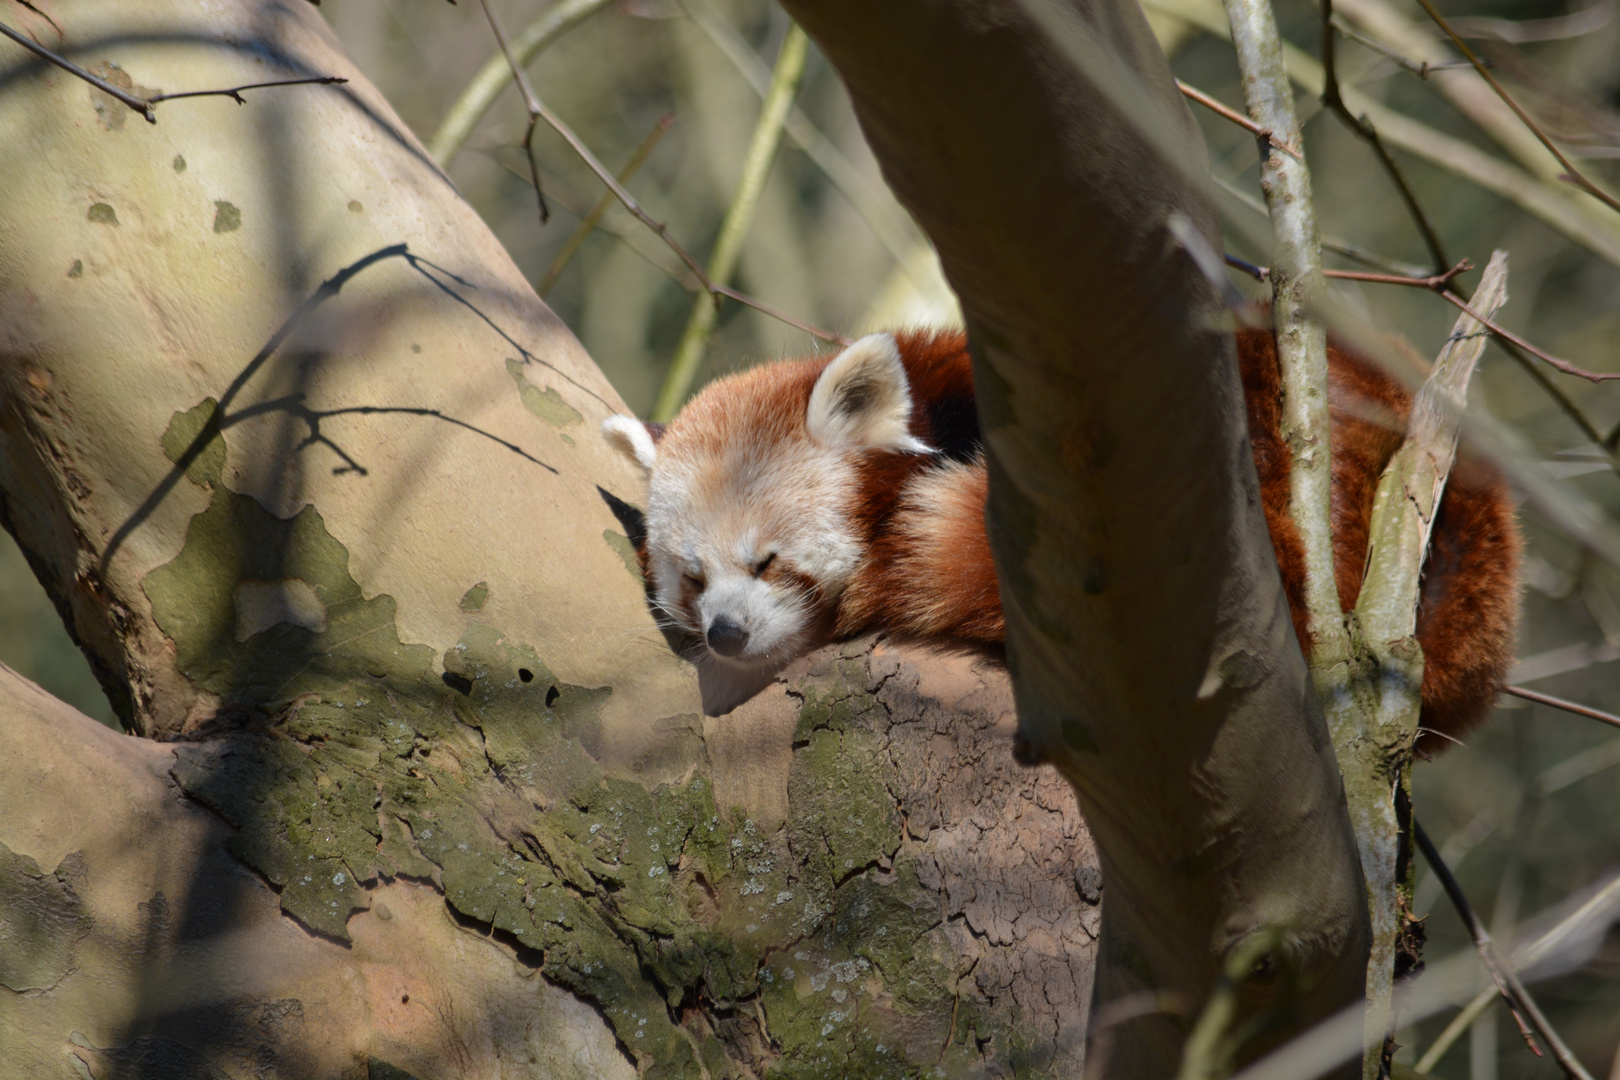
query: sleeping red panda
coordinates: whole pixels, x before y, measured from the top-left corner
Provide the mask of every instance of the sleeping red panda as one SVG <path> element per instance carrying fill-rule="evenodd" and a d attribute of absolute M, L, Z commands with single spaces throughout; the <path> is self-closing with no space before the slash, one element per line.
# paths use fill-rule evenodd
<path fill-rule="evenodd" d="M 819 645 L 879 629 L 899 638 L 1001 656 L 1005 627 L 984 518 L 987 477 L 974 407 L 971 363 L 962 333 L 925 331 L 864 336 L 836 356 L 769 363 L 716 381 L 693 398 L 667 427 L 611 416 L 602 429 L 650 473 L 642 561 L 653 602 L 662 616 L 705 642 L 698 658 L 706 711 L 718 715 L 751 696 L 794 658 Z M 1454 738 L 1486 718 L 1509 668 L 1516 611 L 1519 541 L 1509 492 L 1500 477 L 1475 461 L 1456 468 L 1443 496 L 1426 565 L 1416 632 L 1425 657 L 1421 725 Z M 1335 572 L 1342 606 L 1352 608 L 1362 583 L 1373 497 L 1379 476 L 1403 438 L 1410 395 L 1376 366 L 1329 345 Z M 1278 433 L 1280 380 L 1272 332 L 1244 329 L 1236 338 L 1263 504 L 1297 633 L 1306 648 L 1302 543 L 1289 513 L 1289 457 Z"/>

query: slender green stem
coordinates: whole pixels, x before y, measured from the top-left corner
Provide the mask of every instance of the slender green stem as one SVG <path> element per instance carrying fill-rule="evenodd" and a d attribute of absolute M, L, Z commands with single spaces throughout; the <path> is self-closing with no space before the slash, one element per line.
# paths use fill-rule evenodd
<path fill-rule="evenodd" d="M 1284 389 L 1282 436 L 1292 450 L 1290 512 L 1300 531 L 1306 563 L 1305 591 L 1311 631 L 1320 648 L 1326 641 L 1344 636 L 1333 567 L 1329 507 L 1330 468 L 1325 330 L 1309 311 L 1322 289 L 1321 259 L 1309 172 L 1304 162 L 1274 152 L 1269 141 L 1262 141 L 1261 181 L 1273 227 L 1273 310 Z M 1269 0 L 1225 0 L 1251 120 L 1286 145 L 1302 147 L 1291 86 L 1283 60 L 1281 42 Z"/>
<path fill-rule="evenodd" d="M 1291 992 L 1278 993 L 1273 997 L 1278 1003 L 1273 1010 L 1239 1023 L 1238 995 L 1243 985 L 1262 971 L 1268 971 L 1273 978 L 1292 975 L 1292 960 L 1284 952 L 1285 937 L 1277 927 L 1262 927 L 1232 948 L 1226 958 L 1222 973 L 1185 1043 L 1177 1080 L 1216 1080 L 1231 1074 L 1234 1061 L 1247 1041 L 1277 1020 L 1275 1013 L 1290 1006 Z"/>
<path fill-rule="evenodd" d="M 786 136 L 795 142 L 845 197 L 907 276 L 906 266 L 912 250 L 923 241 L 920 233 L 884 186 L 861 171 L 797 106 L 790 108 L 785 121 Z M 733 26 L 715 12 L 709 0 L 686 0 L 684 7 L 696 26 L 703 32 L 763 100 L 770 86 L 771 70 Z"/>
<path fill-rule="evenodd" d="M 734 272 L 760 196 L 781 141 L 785 121 L 803 75 L 808 49 L 808 36 L 796 24 L 790 27 L 783 41 L 733 198 L 723 221 L 705 274 L 715 285 L 727 285 Z M 687 396 L 719 313 L 715 295 L 705 292 L 695 298 L 690 318 L 654 407 L 652 419 L 664 422 L 673 416 Z"/>
<path fill-rule="evenodd" d="M 448 168 L 477 124 L 512 78 L 512 68 L 502 50 L 497 48 L 469 82 L 452 106 L 428 144 L 428 153 L 444 168 Z M 511 49 L 517 65 L 527 65 L 537 54 L 578 23 L 607 5 L 612 0 L 563 0 L 525 28 L 510 41 Z"/>

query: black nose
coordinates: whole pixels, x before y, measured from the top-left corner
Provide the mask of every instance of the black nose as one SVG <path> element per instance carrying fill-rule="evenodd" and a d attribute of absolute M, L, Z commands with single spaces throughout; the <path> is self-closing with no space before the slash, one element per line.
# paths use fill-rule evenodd
<path fill-rule="evenodd" d="M 748 643 L 748 633 L 743 627 L 726 615 L 719 615 L 711 622 L 706 635 L 707 644 L 712 651 L 721 656 L 734 657 L 740 654 Z"/>

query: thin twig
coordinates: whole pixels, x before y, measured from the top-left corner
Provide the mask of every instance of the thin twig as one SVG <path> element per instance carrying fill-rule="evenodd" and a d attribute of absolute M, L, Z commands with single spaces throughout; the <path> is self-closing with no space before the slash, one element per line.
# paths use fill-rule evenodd
<path fill-rule="evenodd" d="M 1469 61 L 1500 98 L 1553 156 L 1566 171 L 1562 179 L 1575 185 L 1616 211 L 1620 211 L 1620 200 L 1597 186 L 1575 167 L 1528 114 L 1512 97 L 1489 70 L 1488 66 L 1477 56 L 1429 0 L 1418 0 L 1419 4 Z"/>
<path fill-rule="evenodd" d="M 598 222 L 598 227 L 608 231 L 624 242 L 631 252 L 668 277 L 684 290 L 691 292 L 703 292 L 733 300 L 829 344 L 844 347 L 852 343 L 853 338 L 823 329 L 785 313 L 767 303 L 735 289 L 712 282 L 699 272 L 693 272 L 688 261 L 684 275 L 681 268 L 666 265 L 639 249 L 631 237 L 642 235 L 628 228 L 619 229 L 610 221 Z M 583 202 L 564 197 L 568 189 L 552 178 L 553 199 L 577 216 L 585 214 Z M 499 162 L 512 176 L 532 183 L 532 179 L 513 166 Z M 674 241 L 665 234 L 664 241 L 666 247 L 675 248 Z"/>
<path fill-rule="evenodd" d="M 241 91 L 280 86 L 319 84 L 323 85 L 347 83 L 346 78 L 332 76 L 299 78 L 246 84 L 232 88 L 159 94 L 143 98 L 113 84 L 35 42 L 25 35 L 0 22 L 0 33 L 47 61 L 83 80 L 139 113 L 150 123 L 156 124 L 155 105 L 163 101 L 194 97 L 217 96 L 229 96 L 239 104 L 245 104 Z"/>
<path fill-rule="evenodd" d="M 1550 378 L 1547 373 L 1520 349 L 1508 340 L 1498 337 L 1497 343 L 1554 401 L 1561 411 L 1565 413 L 1587 438 L 1613 453 L 1616 448 L 1601 437 L 1592 423 L 1576 405 Z M 1614 461 L 1611 466 L 1620 472 L 1620 461 Z"/>
<path fill-rule="evenodd" d="M 794 23 L 785 34 L 735 189 L 711 253 L 707 274 L 711 293 L 719 294 L 735 270 L 756 206 L 780 146 L 786 117 L 800 84 L 808 55 L 808 35 Z M 688 394 L 718 316 L 718 304 L 713 296 L 696 297 L 685 329 L 655 401 L 651 419 L 665 422 L 673 417 Z"/>
<path fill-rule="evenodd" d="M 502 50 L 498 50 L 483 65 L 457 97 L 428 144 L 428 152 L 446 170 L 476 125 L 496 99 L 509 76 L 510 65 Z M 561 0 L 512 38 L 512 51 L 522 65 L 527 65 L 541 51 L 587 17 L 607 6 L 612 0 Z"/>
<path fill-rule="evenodd" d="M 0 32 L 40 57 L 80 78 L 144 115 L 148 122 L 155 123 L 156 119 L 149 102 L 122 89 L 51 51 L 3 23 L 0 23 Z"/>
<path fill-rule="evenodd" d="M 1303 160 L 1298 152 L 1286 143 L 1275 138 L 1271 130 L 1256 123 L 1207 94 L 1176 78 L 1176 85 L 1183 95 L 1229 121 L 1247 130 L 1266 143 L 1298 161 Z"/>
<path fill-rule="evenodd" d="M 541 225 L 547 224 L 550 215 L 540 178 L 539 168 L 532 145 L 533 139 L 540 116 L 540 104 L 523 68 L 513 53 L 503 28 L 489 0 L 481 0 L 481 4 L 501 50 L 507 61 L 513 79 L 523 98 L 528 115 L 528 122 L 525 136 L 522 143 L 529 165 L 538 202 Z"/>
<path fill-rule="evenodd" d="M 604 192 L 578 226 L 548 267 L 536 288 L 537 293 L 544 299 L 548 295 L 563 270 L 597 226 L 614 200 L 611 192 Z M 616 178 L 621 185 L 627 184 L 649 157 L 673 122 L 674 113 L 665 113 L 660 118 Z"/>
<path fill-rule="evenodd" d="M 1593 1080 L 1550 1025 L 1517 976 L 1512 965 L 1503 961 L 1496 949 L 1490 935 L 1476 915 L 1470 903 L 1419 822 L 1414 818 L 1411 823 L 1414 839 L 1451 900 L 1472 939 L 1481 960 L 1518 1023 L 1528 1045 L 1540 1057 L 1531 1029 L 1546 1043 L 1563 1072 L 1575 1080 Z"/>
<path fill-rule="evenodd" d="M 1349 87 L 1340 88 L 1352 112 L 1367 115 L 1388 147 L 1405 151 L 1530 212 L 1574 242 L 1616 265 L 1620 265 L 1620 222 L 1605 208 L 1595 207 L 1550 176 L 1532 175 L 1533 165 L 1515 166 L 1461 138 L 1449 135 L 1386 106 Z M 1215 0 L 1142 0 L 1148 6 L 1185 19 L 1218 39 L 1229 39 L 1231 26 Z M 1319 95 L 1326 85 L 1319 60 L 1283 40 L 1280 47 L 1289 72 L 1303 91 Z M 1463 112 L 1509 147 L 1520 161 L 1526 161 L 1471 104 L 1458 103 Z M 1502 117 L 1528 143 L 1535 141 L 1511 116 Z M 1452 95 L 1453 78 L 1442 79 L 1442 91 Z M 1545 158 L 1539 145 L 1533 149 L 1539 160 Z"/>
<path fill-rule="evenodd" d="M 1444 272 L 1423 277 L 1395 274 L 1384 274 L 1356 271 L 1326 269 L 1322 271 L 1325 277 L 1344 280 L 1414 287 L 1437 291 L 1447 288 L 1455 277 L 1474 268 L 1466 257 Z M 1240 270 L 1259 281 L 1269 280 L 1270 269 L 1227 254 L 1224 259 L 1228 265 Z"/>
<path fill-rule="evenodd" d="M 1431 254 L 1435 271 L 1442 271 L 1450 264 L 1438 235 L 1401 171 L 1366 115 L 1356 117 L 1342 99 L 1335 66 L 1334 20 L 1331 0 L 1322 0 L 1321 48 L 1323 71 L 1323 89 L 1321 100 L 1340 120 L 1371 147 L 1398 191 Z"/>
<path fill-rule="evenodd" d="M 1471 310 L 1463 300 L 1449 289 L 1437 290 L 1439 295 L 1466 313 L 1472 315 L 1498 337 L 1530 353 L 1561 372 L 1596 383 L 1620 379 L 1620 373 L 1598 373 L 1588 371 L 1542 350 L 1488 319 L 1481 318 Z"/>
<path fill-rule="evenodd" d="M 1620 878 L 1616 878 L 1597 890 L 1589 899 L 1532 942 L 1514 950 L 1510 958 L 1513 971 L 1524 970 L 1538 963 L 1568 941 L 1571 936 L 1590 931 L 1592 916 L 1600 914 L 1614 902 L 1620 891 Z M 1456 1040 L 1478 1018 L 1497 996 L 1495 988 L 1488 988 L 1469 1001 L 1413 1066 L 1418 1074 L 1429 1074 Z"/>
<path fill-rule="evenodd" d="M 1415 61 L 1387 45 L 1359 31 L 1340 16 L 1332 15 L 1332 26 L 1343 36 L 1383 56 L 1426 81 L 1430 74 L 1472 66 L 1465 60 L 1442 61 L 1435 63 L 1428 61 Z"/>
<path fill-rule="evenodd" d="M 1334 253 L 1363 264 L 1380 268 L 1385 272 L 1421 278 L 1426 272 L 1424 268 L 1407 262 L 1367 251 L 1350 241 L 1330 234 L 1322 234 L 1320 240 L 1323 251 Z M 1261 218 L 1268 218 L 1269 212 L 1262 201 L 1250 193 L 1217 176 L 1214 181 L 1220 192 L 1243 204 Z M 1243 269 L 1247 269 L 1250 264 L 1244 264 Z"/>
<path fill-rule="evenodd" d="M 705 291 L 712 293 L 717 292 L 701 266 L 670 234 L 666 226 L 652 217 L 616 179 L 573 131 L 542 102 L 536 99 L 540 115 L 570 146 L 598 178 L 630 213 L 661 238 L 695 276 Z"/>
<path fill-rule="evenodd" d="M 762 301 L 722 284 L 711 283 L 712 290 L 720 295 L 744 304 L 770 317 L 802 331 L 811 336 L 842 348 L 852 344 L 854 339 L 844 335 L 822 329 L 787 314 Z"/>
<path fill-rule="evenodd" d="M 1449 269 L 1439 273 L 1420 278 L 1399 275 L 1340 270 L 1323 270 L 1324 276 L 1341 280 L 1408 286 L 1438 291 L 1445 290 L 1456 276 L 1474 268 L 1465 257 Z"/>
<path fill-rule="evenodd" d="M 170 94 L 157 94 L 145 100 L 152 106 L 160 102 L 185 98 L 216 96 L 230 97 L 240 105 L 247 103 L 240 95 L 241 91 L 272 87 L 299 85 L 320 85 L 343 84 L 349 82 L 345 77 L 321 76 L 253 83 L 225 89 L 178 92 Z"/>
<path fill-rule="evenodd" d="M 1511 346 L 1529 353 L 1563 373 L 1597 383 L 1620 379 L 1620 373 L 1601 373 L 1589 371 L 1546 352 L 1491 320 L 1480 315 L 1449 287 L 1451 279 L 1471 268 L 1465 259 L 1445 272 L 1422 278 L 1329 269 L 1322 272 L 1327 278 L 1422 288 L 1435 292 L 1486 327 L 1506 347 Z M 1612 449 L 1607 440 L 1599 439 L 1594 428 L 1564 396 L 1555 392 L 1555 397 L 1561 406 L 1593 441 Z M 1225 258 L 1227 264 L 1262 282 L 1269 279 L 1269 268 L 1253 264 L 1228 254 Z M 1620 443 L 1620 428 L 1612 436 Z"/>
<path fill-rule="evenodd" d="M 1602 28 L 1612 19 L 1615 7 L 1613 0 L 1598 0 L 1583 10 L 1562 16 L 1538 19 L 1518 20 L 1484 17 L 1471 17 L 1454 19 L 1452 24 L 1459 34 L 1468 38 L 1494 39 L 1514 44 L 1548 41 L 1580 36 Z"/>
<path fill-rule="evenodd" d="M 1508 685 L 1503 688 L 1506 693 L 1526 700 L 1556 708 L 1619 728 L 1620 728 L 1620 717 L 1616 715 L 1553 696 L 1530 690 L 1520 686 Z"/>

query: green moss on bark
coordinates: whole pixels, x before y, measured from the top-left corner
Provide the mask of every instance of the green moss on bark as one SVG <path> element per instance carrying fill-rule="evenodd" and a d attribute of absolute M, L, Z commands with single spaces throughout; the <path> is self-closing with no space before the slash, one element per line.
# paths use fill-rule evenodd
<path fill-rule="evenodd" d="M 510 639 L 470 609 L 463 639 L 443 655 L 399 641 L 392 597 L 366 595 L 348 571 L 348 555 L 312 506 L 284 521 L 223 483 L 224 444 L 207 403 L 176 417 L 163 446 L 212 500 L 192 521 L 182 553 L 144 580 L 160 627 L 174 642 L 180 670 L 218 698 L 231 729 L 214 740 L 177 746 L 176 780 L 236 827 L 231 849 L 280 888 L 283 909 L 313 929 L 342 940 L 349 914 L 366 904 L 365 886 L 385 875 L 434 879 L 454 909 L 501 932 L 550 978 L 596 1003 L 646 1076 L 721 1077 L 749 1069 L 787 1077 L 920 1074 L 980 1067 L 975 1039 L 1012 1036 L 960 998 L 935 892 L 923 887 L 903 844 L 882 705 L 861 660 L 845 660 L 800 688 L 803 704 L 789 779 L 790 824 L 768 835 L 744 815 L 717 808 L 694 717 L 663 720 L 688 780 L 654 789 L 604 773 L 595 758 L 607 690 L 560 681 L 533 646 Z"/>

